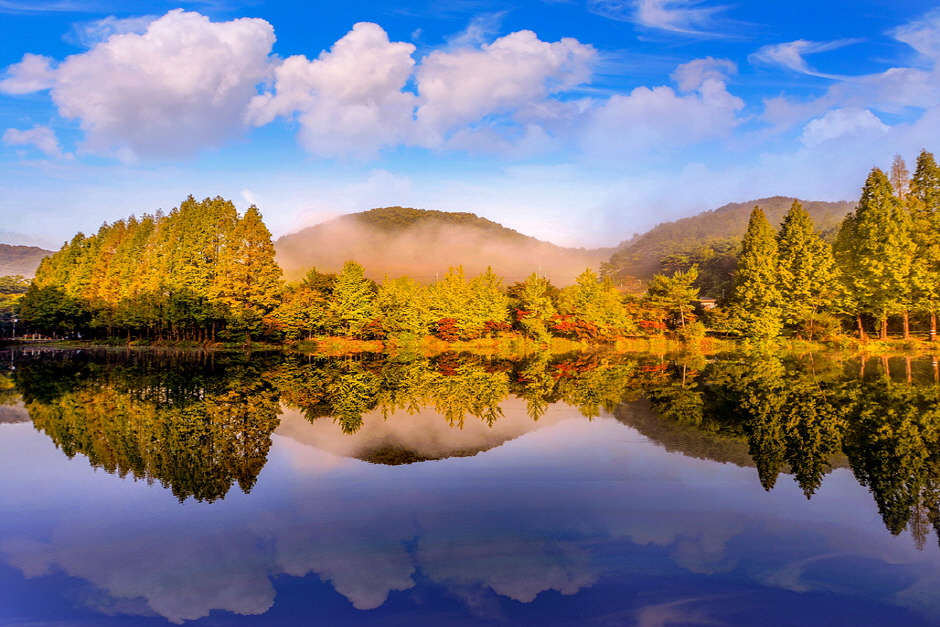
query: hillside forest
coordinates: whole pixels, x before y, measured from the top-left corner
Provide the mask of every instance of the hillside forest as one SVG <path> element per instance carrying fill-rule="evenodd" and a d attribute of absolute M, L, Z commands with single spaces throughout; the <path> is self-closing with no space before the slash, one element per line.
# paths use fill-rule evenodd
<path fill-rule="evenodd" d="M 586 268 L 571 285 L 559 289 L 538 272 L 510 284 L 489 269 L 470 277 L 458 265 L 427 285 L 408 277 L 368 279 L 364 267 L 351 259 L 335 274 L 309 268 L 299 281 L 284 283 L 267 226 L 254 205 L 240 216 L 233 203 L 219 197 L 197 201 L 191 197 L 167 213 L 131 217 L 104 225 L 91 237 L 80 233 L 54 254 L 43 259 L 31 284 L 12 278 L 3 295 L 13 297 L 21 329 L 59 336 L 126 341 L 293 341 L 328 336 L 411 341 L 433 335 L 446 342 L 520 335 L 542 343 L 556 336 L 587 342 L 608 342 L 620 337 L 658 335 L 670 329 L 683 339 L 703 337 L 706 327 L 727 334 L 763 340 L 787 334 L 810 339 L 828 339 L 848 331 L 887 338 L 890 322 L 908 339 L 916 326 L 934 338 L 940 302 L 940 171 L 931 152 L 921 151 L 912 176 L 899 156 L 887 173 L 875 167 L 866 179 L 858 204 L 827 237 L 817 229 L 803 205 L 794 200 L 776 229 L 759 206 L 753 209 L 741 245 L 729 244 L 720 256 L 723 264 L 709 264 L 717 255 L 671 255 L 661 259 L 665 271 L 652 277 L 644 294 L 625 293 L 614 282 L 616 253 L 600 274 Z M 704 312 L 698 299 L 703 286 L 726 280 L 728 287 L 714 309 Z"/>

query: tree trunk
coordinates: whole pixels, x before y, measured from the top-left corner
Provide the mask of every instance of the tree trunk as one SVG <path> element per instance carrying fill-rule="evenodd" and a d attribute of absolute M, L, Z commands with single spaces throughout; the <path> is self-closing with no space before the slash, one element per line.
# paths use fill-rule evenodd
<path fill-rule="evenodd" d="M 903 313 L 903 336 L 904 340 L 910 340 L 910 332 L 909 315 L 909 311 L 905 310 Z"/>
<path fill-rule="evenodd" d="M 879 336 L 881 340 L 888 340 L 887 323 L 887 317 L 886 315 L 881 318 L 880 331 L 880 336 Z"/>
<path fill-rule="evenodd" d="M 857 314 L 856 319 L 857 317 L 858 333 L 858 339 L 863 341 L 867 339 L 867 336 L 864 329 L 862 318 L 861 314 Z"/>
<path fill-rule="evenodd" d="M 935 341 L 937 332 L 937 318 L 936 314 L 931 314 L 930 318 L 930 322 L 929 341 Z"/>

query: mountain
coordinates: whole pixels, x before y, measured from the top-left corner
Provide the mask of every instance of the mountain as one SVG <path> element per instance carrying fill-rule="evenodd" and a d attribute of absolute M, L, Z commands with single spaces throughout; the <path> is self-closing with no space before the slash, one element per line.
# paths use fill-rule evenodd
<path fill-rule="evenodd" d="M 282 237 L 275 242 L 277 260 L 290 280 L 299 278 L 312 266 L 323 272 L 337 272 L 347 260 L 353 259 L 362 264 L 370 278 L 380 280 L 386 275 L 392 277 L 407 276 L 425 283 L 433 281 L 453 266 L 462 265 L 467 276 L 479 275 L 489 266 L 509 283 L 521 280 L 539 270 L 558 286 L 568 285 L 586 268 L 597 269 L 611 255 L 612 249 L 585 250 L 561 247 L 526 235 L 470 213 L 460 213 L 397 207 L 386 207 L 343 216 Z"/>
<path fill-rule="evenodd" d="M 52 254 L 52 251 L 32 246 L 0 244 L 0 276 L 10 276 L 21 275 L 28 278 L 32 278 L 42 259 Z"/>
<path fill-rule="evenodd" d="M 750 214 L 755 206 L 761 206 L 771 224 L 779 225 L 795 198 L 776 196 L 742 203 L 731 203 L 716 209 L 678 220 L 659 224 L 648 232 L 621 243 L 604 267 L 605 273 L 617 280 L 626 281 L 630 276 L 646 282 L 661 269 L 660 261 L 668 255 L 692 251 L 706 244 L 715 244 L 730 240 L 741 241 L 746 230 Z M 800 201 L 812 218 L 817 230 L 827 233 L 835 230 L 845 215 L 855 209 L 855 202 Z"/>

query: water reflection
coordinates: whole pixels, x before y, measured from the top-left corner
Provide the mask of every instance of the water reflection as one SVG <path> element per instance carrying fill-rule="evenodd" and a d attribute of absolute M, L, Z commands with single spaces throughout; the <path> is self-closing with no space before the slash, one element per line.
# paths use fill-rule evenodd
<path fill-rule="evenodd" d="M 394 608 L 407 606 L 427 624 L 562 624 L 584 615 L 596 624 L 774 624 L 854 624 L 932 624 L 940 620 L 940 561 L 926 539 L 937 522 L 937 387 L 931 362 L 761 355 L 714 359 L 697 356 L 574 355 L 523 360 L 457 356 L 320 360 L 307 357 L 54 353 L 20 362 L 0 384 L 4 407 L 27 409 L 34 424 L 0 424 L 0 555 L 27 578 L 60 572 L 89 583 L 78 604 L 105 615 L 197 620 L 218 609 L 249 617 L 267 612 L 284 594 L 285 575 L 325 586 L 377 624 L 390 624 Z M 344 625 L 363 620 L 330 605 L 321 594 L 305 620 Z M 88 471 L 90 467 L 161 483 L 167 491 Z M 454 602 L 464 608 L 461 621 L 454 620 Z"/>

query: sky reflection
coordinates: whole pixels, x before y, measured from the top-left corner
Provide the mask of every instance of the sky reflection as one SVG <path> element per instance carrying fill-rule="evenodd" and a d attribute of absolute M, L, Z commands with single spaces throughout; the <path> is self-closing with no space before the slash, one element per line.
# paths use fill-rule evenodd
<path fill-rule="evenodd" d="M 935 543 L 918 552 L 907 532 L 895 538 L 885 530 L 874 502 L 848 470 L 836 469 L 809 502 L 794 481 L 782 481 L 768 494 L 756 480 L 754 469 L 671 454 L 608 415 L 589 421 L 568 405 L 553 404 L 542 421 L 532 422 L 515 399 L 507 400 L 496 432 L 479 432 L 468 422 L 464 430 L 427 428 L 427 440 L 412 447 L 429 458 L 449 448 L 490 448 L 476 455 L 397 466 L 374 465 L 349 456 L 380 443 L 401 442 L 429 417 L 391 416 L 372 437 L 364 435 L 380 416 L 366 416 L 363 429 L 354 436 L 342 434 L 339 425 L 324 421 L 309 423 L 287 413 L 275 434 L 267 462 L 250 496 L 234 490 L 217 502 L 178 501 L 166 488 L 94 471 L 79 454 L 70 461 L 28 423 L 0 425 L 0 541 L 5 587 L 49 596 L 48 584 L 64 574 L 91 584 L 56 619 L 69 621 L 96 611 L 100 619 L 149 623 L 153 615 L 178 623 L 200 619 L 210 624 L 230 624 L 270 612 L 263 624 L 280 624 L 288 605 L 325 624 L 403 624 L 419 615 L 425 624 L 745 625 L 760 624 L 934 624 L 940 620 L 940 561 Z M 16 614 L 29 600 L 3 604 L 0 624 L 23 624 L 36 618 Z M 322 581 L 349 601 L 345 605 L 325 600 Z"/>

